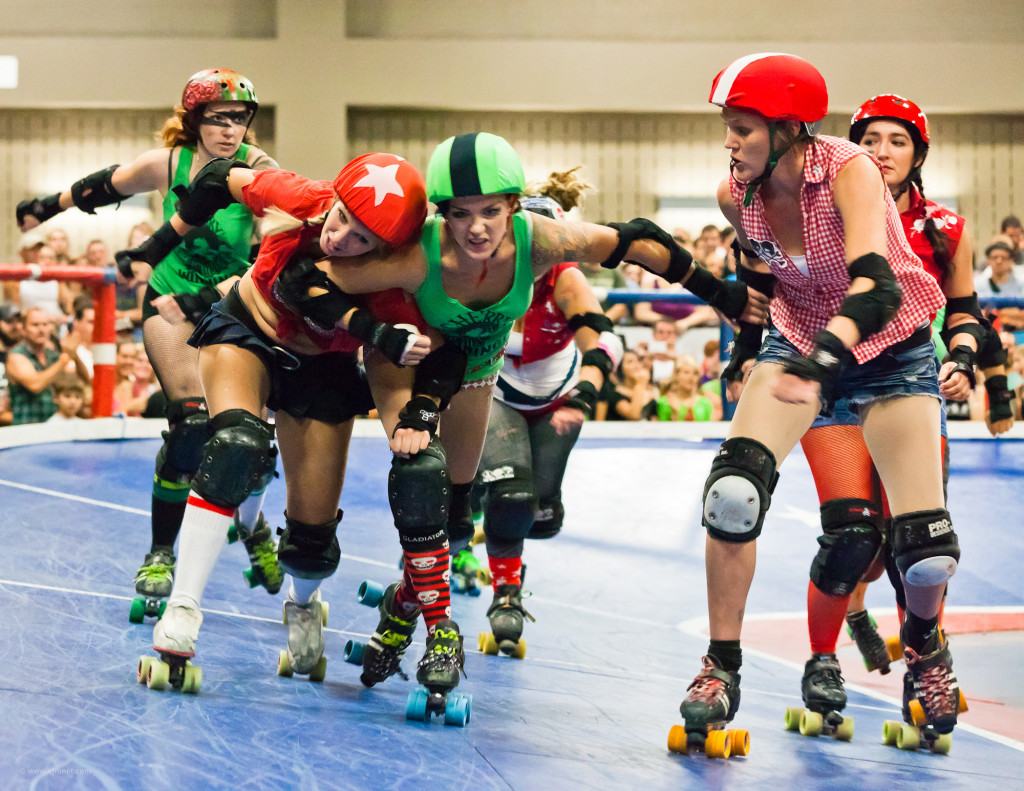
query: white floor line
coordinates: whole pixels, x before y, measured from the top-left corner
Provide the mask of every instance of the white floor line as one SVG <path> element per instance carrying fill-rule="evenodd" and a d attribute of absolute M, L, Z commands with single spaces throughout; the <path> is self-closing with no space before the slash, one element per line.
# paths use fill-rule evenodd
<path fill-rule="evenodd" d="M 134 514 L 150 517 L 151 511 L 138 509 L 93 499 L 28 485 L 0 479 L 0 485 L 31 492 L 74 501 Z"/>

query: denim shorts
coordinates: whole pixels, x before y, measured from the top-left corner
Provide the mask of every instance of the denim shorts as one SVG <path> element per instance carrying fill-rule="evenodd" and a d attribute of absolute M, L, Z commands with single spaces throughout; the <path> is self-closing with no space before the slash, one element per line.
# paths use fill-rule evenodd
<path fill-rule="evenodd" d="M 858 425 L 858 407 L 882 399 L 904 396 L 929 396 L 941 401 L 937 377 L 938 369 L 934 345 L 929 336 L 922 335 L 921 343 L 909 344 L 905 341 L 888 348 L 876 357 L 859 365 L 850 356 L 845 360 L 834 386 L 822 389 L 822 409 L 813 426 L 833 424 Z M 800 355 L 799 350 L 772 326 L 759 352 L 757 364 L 765 362 L 781 364 Z"/>

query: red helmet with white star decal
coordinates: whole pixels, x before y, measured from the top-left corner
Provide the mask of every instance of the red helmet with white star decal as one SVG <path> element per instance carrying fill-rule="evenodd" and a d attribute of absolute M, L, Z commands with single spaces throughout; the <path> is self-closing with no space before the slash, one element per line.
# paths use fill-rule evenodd
<path fill-rule="evenodd" d="M 410 241 L 419 231 L 426 217 L 427 205 L 425 183 L 418 170 L 402 157 L 387 153 L 369 153 L 354 159 L 343 168 L 333 182 L 335 192 L 348 209 L 372 232 L 387 244 L 396 247 Z"/>
<path fill-rule="evenodd" d="M 927 147 L 930 141 L 929 128 L 926 115 L 914 102 L 894 94 L 885 94 L 873 97 L 859 107 L 851 119 L 849 138 L 852 142 L 859 144 L 869 123 L 875 120 L 894 120 L 907 128 L 911 135 L 917 138 L 916 143 Z"/>

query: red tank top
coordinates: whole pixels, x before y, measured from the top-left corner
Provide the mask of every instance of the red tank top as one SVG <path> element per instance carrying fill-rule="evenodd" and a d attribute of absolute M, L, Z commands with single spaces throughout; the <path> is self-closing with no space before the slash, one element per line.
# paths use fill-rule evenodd
<path fill-rule="evenodd" d="M 532 301 L 524 317 L 522 354 L 513 362 L 525 364 L 546 358 L 563 349 L 574 340 L 574 333 L 569 329 L 566 317 L 556 303 L 554 297 L 555 285 L 560 274 L 567 269 L 576 267 L 576 263 L 564 262 L 553 267 L 539 280 L 535 281 Z"/>

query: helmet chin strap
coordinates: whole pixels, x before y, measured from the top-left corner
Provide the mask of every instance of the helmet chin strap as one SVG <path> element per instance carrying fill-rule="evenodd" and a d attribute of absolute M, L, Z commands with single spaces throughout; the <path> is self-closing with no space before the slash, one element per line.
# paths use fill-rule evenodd
<path fill-rule="evenodd" d="M 775 134 L 777 130 L 776 121 L 768 121 L 769 139 L 769 154 L 767 164 L 761 174 L 747 183 L 743 204 L 744 207 L 748 207 L 752 201 L 754 194 L 759 186 L 769 180 L 780 159 L 796 143 L 795 138 L 779 150 L 775 150 Z"/>

